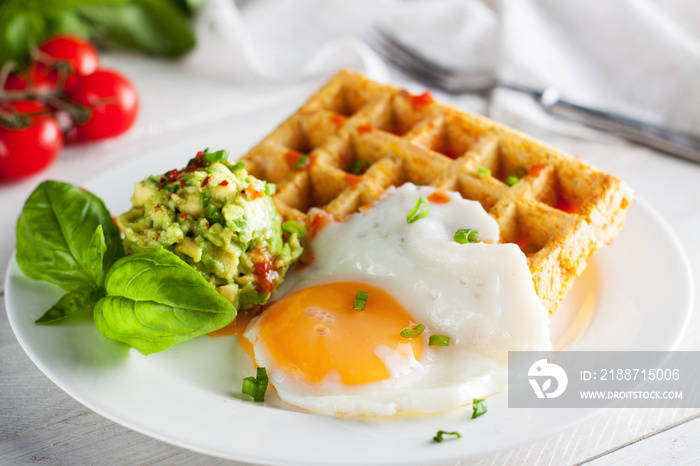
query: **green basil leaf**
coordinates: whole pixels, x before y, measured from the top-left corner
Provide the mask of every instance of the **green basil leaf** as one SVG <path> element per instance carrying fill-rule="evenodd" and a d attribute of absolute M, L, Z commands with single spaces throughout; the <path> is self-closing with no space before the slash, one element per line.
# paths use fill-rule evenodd
<path fill-rule="evenodd" d="M 163 249 L 127 256 L 117 261 L 107 274 L 105 283 L 107 295 L 96 304 L 94 311 L 95 324 L 102 334 L 111 339 L 125 343 L 146 354 L 162 351 L 175 344 L 218 329 L 233 321 L 236 315 L 236 308 L 215 290 L 199 273 L 171 252 Z"/>
<path fill-rule="evenodd" d="M 17 261 L 24 274 L 30 278 L 45 280 L 58 285 L 68 291 L 98 284 L 102 281 L 100 274 L 96 272 L 95 266 L 102 268 L 104 274 L 116 260 L 124 255 L 119 231 L 103 202 L 95 195 L 66 183 L 53 181 L 47 181 L 40 184 L 28 198 L 17 223 Z M 103 253 L 97 230 L 99 226 L 102 230 L 106 248 Z M 100 262 L 98 256 L 104 256 Z"/>
<path fill-rule="evenodd" d="M 95 284 L 99 289 L 104 285 L 105 272 L 103 268 L 104 256 L 107 250 L 106 240 L 103 231 L 102 225 L 98 225 L 90 241 L 86 254 L 86 263 L 88 270 L 94 279 Z"/>
<path fill-rule="evenodd" d="M 46 324 L 53 323 L 90 306 L 94 306 L 104 295 L 104 291 L 100 289 L 91 287 L 84 287 L 67 293 L 55 304 L 41 317 L 34 322 L 37 324 Z"/>
<path fill-rule="evenodd" d="M 96 35 L 107 43 L 156 55 L 172 57 L 179 56 L 191 50 L 195 44 L 195 36 L 187 15 L 167 0 L 134 0 L 128 3 L 122 4 L 88 5 L 80 7 L 75 10 L 83 19 L 92 25 Z"/>

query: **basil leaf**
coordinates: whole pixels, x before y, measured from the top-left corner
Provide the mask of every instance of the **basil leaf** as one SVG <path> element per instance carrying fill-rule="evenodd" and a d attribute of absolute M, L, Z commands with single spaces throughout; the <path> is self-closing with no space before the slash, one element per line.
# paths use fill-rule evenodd
<path fill-rule="evenodd" d="M 84 287 L 67 293 L 55 304 L 41 317 L 34 322 L 37 324 L 46 324 L 53 323 L 81 310 L 89 306 L 94 306 L 104 295 L 104 291 L 100 289 L 91 287 Z"/>
<path fill-rule="evenodd" d="M 17 262 L 26 276 L 47 281 L 58 285 L 67 291 L 71 291 L 88 286 L 99 286 L 103 279 L 103 275 L 116 260 L 124 255 L 119 231 L 103 202 L 95 195 L 66 183 L 53 181 L 47 181 L 40 184 L 28 198 L 17 223 Z"/>
<path fill-rule="evenodd" d="M 119 46 L 144 52 L 150 54 L 171 57 L 179 56 L 191 50 L 195 44 L 195 36 L 186 14 L 168 0 L 134 0 L 128 3 L 121 4 L 87 5 L 79 7 L 76 11 L 82 19 L 91 24 L 94 30 L 99 32 L 99 37 L 109 44 L 115 44 Z"/>
<path fill-rule="evenodd" d="M 118 260 L 108 272 L 105 283 L 107 295 L 96 304 L 94 311 L 95 324 L 102 334 L 111 339 L 125 343 L 146 354 L 162 351 L 175 344 L 218 329 L 233 321 L 236 315 L 236 308 L 215 290 L 199 273 L 171 252 L 161 248 L 148 252 L 131 255 Z"/>

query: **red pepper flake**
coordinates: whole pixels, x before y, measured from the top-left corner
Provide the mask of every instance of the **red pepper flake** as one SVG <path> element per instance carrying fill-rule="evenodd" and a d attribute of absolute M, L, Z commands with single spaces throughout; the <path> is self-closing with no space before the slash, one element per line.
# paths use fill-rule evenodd
<path fill-rule="evenodd" d="M 205 154 L 205 152 L 203 151 L 199 151 L 196 153 L 196 157 L 199 158 L 204 156 Z"/>
<path fill-rule="evenodd" d="M 217 185 L 220 186 L 228 186 L 229 183 L 228 180 L 224 180 L 222 181 Z"/>
<path fill-rule="evenodd" d="M 158 190 L 162 190 L 163 184 L 165 179 L 162 175 L 159 179 Z"/>
<path fill-rule="evenodd" d="M 359 134 L 364 134 L 373 131 L 373 126 L 369 124 L 362 124 L 357 126 L 357 130 Z"/>
<path fill-rule="evenodd" d="M 319 210 L 312 215 L 311 221 L 308 229 L 307 230 L 308 236 L 311 240 L 316 236 L 318 232 L 333 221 L 333 215 L 321 210 Z"/>
<path fill-rule="evenodd" d="M 355 189 L 363 177 L 349 173 L 345 173 L 344 175 L 344 179 L 347 184 L 352 188 L 350 189 Z"/>
<path fill-rule="evenodd" d="M 115 224 L 117 224 L 117 220 L 116 216 L 112 216 L 112 219 Z"/>
<path fill-rule="evenodd" d="M 335 113 L 330 117 L 331 121 L 338 129 L 342 127 L 345 123 L 346 122 L 346 118 L 339 114 L 335 114 Z"/>
<path fill-rule="evenodd" d="M 580 207 L 577 205 L 571 203 L 562 197 L 559 197 L 556 203 L 555 208 L 567 213 L 574 214 L 578 214 L 580 211 Z"/>
<path fill-rule="evenodd" d="M 185 187 L 185 181 L 184 179 L 180 179 L 180 185 L 183 190 Z"/>
<path fill-rule="evenodd" d="M 538 177 L 546 166 L 545 164 L 538 164 L 531 167 L 528 172 L 528 175 L 535 177 Z"/>
<path fill-rule="evenodd" d="M 429 195 L 427 198 L 428 201 L 433 203 L 440 204 L 445 204 L 450 202 L 451 198 L 445 192 L 441 191 L 438 190 Z"/>
<path fill-rule="evenodd" d="M 201 187 L 204 187 L 208 185 L 210 180 L 210 179 L 209 175 L 207 175 L 202 182 Z"/>
<path fill-rule="evenodd" d="M 258 281 L 258 287 L 260 291 L 268 294 L 272 292 L 276 283 L 279 279 L 279 275 L 278 271 L 273 269 L 269 261 L 263 261 L 254 263 L 254 273 Z"/>
<path fill-rule="evenodd" d="M 187 217 L 187 215 L 183 213 L 181 213 L 180 216 L 181 218 L 186 219 Z"/>
<path fill-rule="evenodd" d="M 432 104 L 434 101 L 430 91 L 426 90 L 425 92 L 419 95 L 411 95 L 411 104 L 414 111 L 420 111 L 424 109 L 428 105 Z"/>

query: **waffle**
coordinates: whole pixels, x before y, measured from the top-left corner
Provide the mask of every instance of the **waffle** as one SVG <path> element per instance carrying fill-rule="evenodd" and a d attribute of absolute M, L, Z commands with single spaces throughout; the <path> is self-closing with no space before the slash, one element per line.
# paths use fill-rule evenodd
<path fill-rule="evenodd" d="M 283 217 L 311 224 L 319 211 L 330 214 L 340 221 L 377 199 L 390 186 L 411 182 L 459 192 L 464 198 L 478 201 L 499 224 L 501 243 L 517 243 L 526 255 L 537 294 L 550 312 L 556 310 L 576 277 L 584 270 L 587 258 L 599 247 L 611 242 L 623 224 L 626 209 L 634 199 L 634 193 L 624 182 L 594 168 L 575 157 L 564 154 L 519 132 L 482 117 L 460 111 L 433 101 L 429 93 L 414 95 L 404 90 L 374 82 L 354 72 L 340 71 L 299 109 L 241 159 L 250 173 L 278 186 L 273 198 Z"/>

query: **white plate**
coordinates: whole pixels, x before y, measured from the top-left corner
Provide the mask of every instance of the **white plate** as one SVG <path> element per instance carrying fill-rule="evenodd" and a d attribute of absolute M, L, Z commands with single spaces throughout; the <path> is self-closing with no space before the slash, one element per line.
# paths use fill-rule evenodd
<path fill-rule="evenodd" d="M 467 410 L 457 410 L 442 416 L 370 420 L 340 419 L 280 409 L 273 392 L 264 405 L 238 400 L 242 377 L 255 374 L 252 363 L 238 348 L 235 337 L 201 337 L 147 357 L 102 337 L 89 320 L 68 325 L 38 326 L 32 323 L 62 295 L 55 286 L 26 279 L 13 259 L 6 277 L 6 306 L 12 328 L 27 354 L 50 379 L 82 404 L 113 421 L 141 433 L 197 452 L 246 462 L 286 464 L 426 464 L 484 455 L 546 437 L 594 414 L 591 410 L 557 409 L 543 410 L 509 409 L 504 393 L 488 398 L 488 414 L 472 421 Z M 692 291 L 689 265 L 673 233 L 647 204 L 638 200 L 630 209 L 626 226 L 613 244 L 598 251 L 551 322 L 557 349 L 598 350 L 666 350 L 675 348 L 683 334 L 691 312 Z M 91 180 L 85 187 L 102 197 L 114 214 L 128 209 L 133 184 L 149 173 L 159 173 L 183 163 L 200 146 L 193 140 L 131 160 Z M 214 143 L 226 142 L 232 153 L 240 153 L 266 131 L 267 125 L 228 133 Z M 431 437 L 440 429 L 460 431 L 463 439 L 435 444 Z"/>

